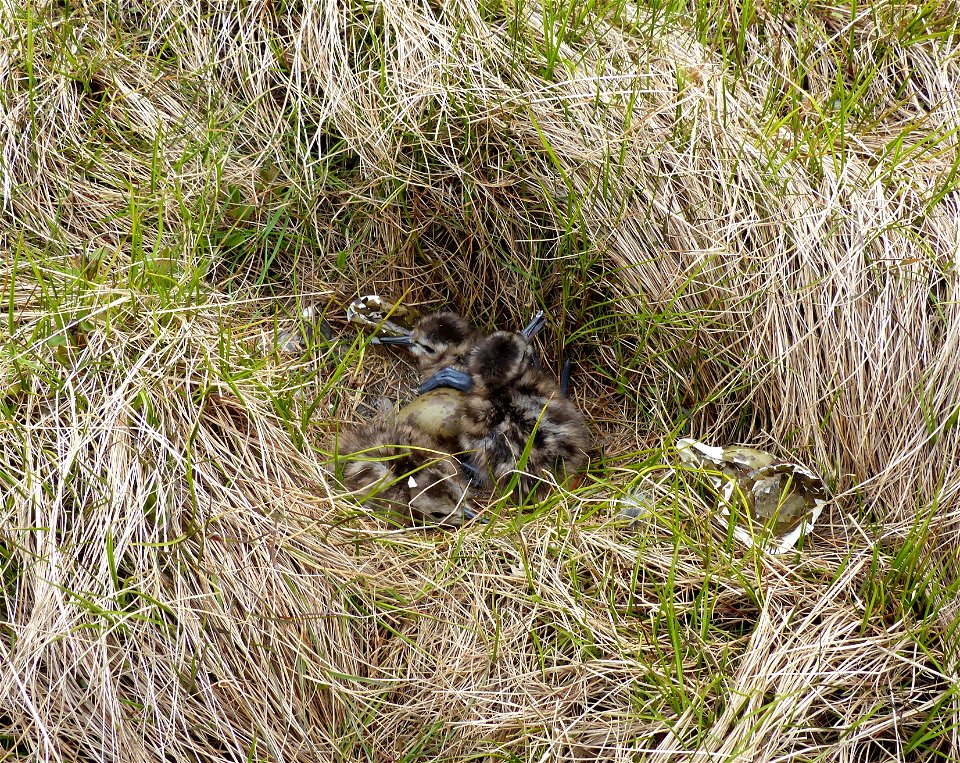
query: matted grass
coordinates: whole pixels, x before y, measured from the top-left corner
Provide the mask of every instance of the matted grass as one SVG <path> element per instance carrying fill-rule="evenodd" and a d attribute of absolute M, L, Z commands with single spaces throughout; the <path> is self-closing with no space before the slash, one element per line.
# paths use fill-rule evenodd
<path fill-rule="evenodd" d="M 959 60 L 956 4 L 719 2 L 380 2 L 240 3 L 158 0 L 154 3 L 8 2 L 0 13 L 0 235 L 3 245 L 0 415 L 0 759 L 93 760 L 871 761 L 960 759 L 957 633 L 960 617 L 960 327 Z M 363 292 L 466 311 L 483 328 L 518 326 L 538 306 L 551 317 L 540 349 L 551 364 L 574 359 L 574 392 L 604 453 L 579 488 L 455 532 L 396 528 L 339 494 L 331 454 L 340 428 L 373 415 L 380 396 L 409 399 L 414 376 L 408 358 L 373 347 L 344 320 L 344 304 Z M 712 443 L 740 441 L 774 449 L 821 470 L 836 496 L 799 553 L 770 558 L 737 542 L 670 447 L 682 431 Z M 311 331 L 302 354 L 276 347 L 309 305 L 333 327 L 333 339 Z"/>

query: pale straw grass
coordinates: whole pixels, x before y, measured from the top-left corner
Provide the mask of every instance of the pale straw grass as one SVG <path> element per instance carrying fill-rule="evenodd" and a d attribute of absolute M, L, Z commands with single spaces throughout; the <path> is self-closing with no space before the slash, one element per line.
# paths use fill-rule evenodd
<path fill-rule="evenodd" d="M 250 4 L 164 1 L 151 4 L 5 4 L 0 19 L 0 234 L 4 248 L 0 413 L 0 758 L 48 760 L 622 760 L 775 761 L 956 760 L 960 432 L 957 138 L 960 115 L 956 14 L 951 5 L 781 6 L 588 4 L 364 3 Z M 425 309 L 447 303 L 485 326 L 518 327 L 539 304 L 552 318 L 542 349 L 548 363 L 574 358 L 574 392 L 603 448 L 584 484 L 522 514 L 505 504 L 490 522 L 451 532 L 400 529 L 342 497 L 331 456 L 339 429 L 372 414 L 379 396 L 408 399 L 413 377 L 410 360 L 366 346 L 343 320 L 343 305 L 358 293 L 379 293 Z M 734 541 L 693 473 L 679 470 L 669 444 L 683 431 L 712 443 L 743 440 L 816 466 L 836 495 L 801 553 L 769 558 Z M 303 356 L 276 351 L 276 339 L 309 304 L 324 310 L 335 339 L 310 333 Z"/>

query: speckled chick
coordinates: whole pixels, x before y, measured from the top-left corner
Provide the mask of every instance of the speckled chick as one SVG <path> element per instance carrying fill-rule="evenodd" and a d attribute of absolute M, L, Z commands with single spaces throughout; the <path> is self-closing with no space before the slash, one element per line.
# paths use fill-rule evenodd
<path fill-rule="evenodd" d="M 417 321 L 409 336 L 402 337 L 380 338 L 378 343 L 407 347 L 418 363 L 421 377 L 420 395 L 398 412 L 397 421 L 414 427 L 434 440 L 439 446 L 452 451 L 458 449 L 458 439 L 464 395 L 473 385 L 467 369 L 465 357 L 479 336 L 478 331 L 456 312 L 444 311 L 424 316 Z"/>
<path fill-rule="evenodd" d="M 476 343 L 467 360 L 473 383 L 473 390 L 464 403 L 460 445 L 469 455 L 476 470 L 475 480 L 482 486 L 494 485 L 502 487 L 517 468 L 528 442 L 532 438 L 528 459 L 516 487 L 521 497 L 537 489 L 544 470 L 559 473 L 575 471 L 584 465 L 591 439 L 581 414 L 572 401 L 562 396 L 554 379 L 533 363 L 533 350 L 523 333 L 497 332 Z"/>
<path fill-rule="evenodd" d="M 464 391 L 463 387 L 469 387 L 470 382 L 465 358 L 480 336 L 476 329 L 459 314 L 449 311 L 441 311 L 424 316 L 415 323 L 409 336 L 397 337 L 382 337 L 378 339 L 380 344 L 406 346 L 419 364 L 421 383 L 420 392 L 424 393 L 441 386 L 445 386 Z"/>
<path fill-rule="evenodd" d="M 456 460 L 447 453 L 438 449 L 426 435 L 411 426 L 375 422 L 341 435 L 339 457 L 343 464 L 343 479 L 347 487 L 359 495 L 364 504 L 434 524 L 458 526 L 475 515 L 470 509 L 466 496 L 466 485 L 461 477 Z"/>

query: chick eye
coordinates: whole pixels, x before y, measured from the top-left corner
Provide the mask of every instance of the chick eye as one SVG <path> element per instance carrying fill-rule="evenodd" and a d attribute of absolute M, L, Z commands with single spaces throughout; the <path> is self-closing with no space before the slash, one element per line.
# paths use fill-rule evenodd
<path fill-rule="evenodd" d="M 435 353 L 435 349 L 430 346 L 426 344 L 421 345 L 425 352 L 430 353 L 428 354 L 433 354 Z"/>

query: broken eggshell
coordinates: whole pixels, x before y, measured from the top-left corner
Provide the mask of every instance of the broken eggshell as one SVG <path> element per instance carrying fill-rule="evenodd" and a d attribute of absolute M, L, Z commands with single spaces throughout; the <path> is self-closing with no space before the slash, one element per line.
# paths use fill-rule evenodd
<path fill-rule="evenodd" d="M 376 334 L 386 336 L 404 336 L 410 334 L 410 327 L 417 316 L 413 311 L 406 307 L 395 304 L 384 299 L 377 295 L 366 295 L 360 297 L 349 304 L 346 310 L 347 321 L 372 329 Z"/>
<path fill-rule="evenodd" d="M 729 516 L 736 492 L 742 495 L 751 520 L 757 523 L 752 534 L 748 528 L 738 524 L 733 533 L 750 546 L 759 541 L 764 550 L 776 554 L 787 552 L 794 547 L 799 539 L 810 531 L 822 512 L 828 496 L 826 485 L 820 477 L 802 465 L 780 459 L 768 452 L 744 446 L 713 447 L 689 438 L 677 440 L 677 448 L 681 459 L 687 466 L 702 470 L 722 498 L 721 509 L 725 516 Z"/>

